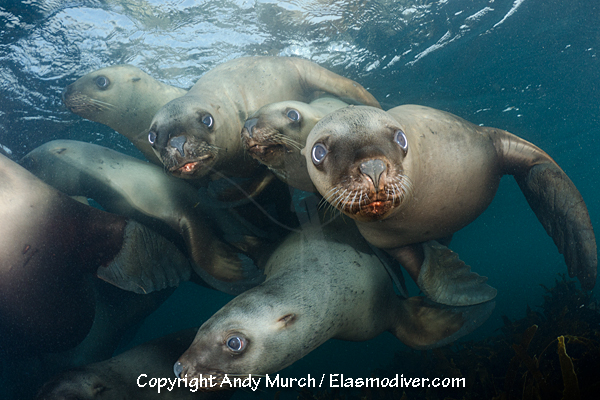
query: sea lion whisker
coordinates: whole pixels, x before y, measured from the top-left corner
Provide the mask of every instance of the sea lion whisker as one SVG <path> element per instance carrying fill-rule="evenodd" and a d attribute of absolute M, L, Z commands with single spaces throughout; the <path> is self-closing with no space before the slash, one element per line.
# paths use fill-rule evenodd
<path fill-rule="evenodd" d="M 91 98 L 89 99 L 90 103 L 94 104 L 94 105 L 103 107 L 103 109 L 115 109 L 116 107 L 116 106 L 110 103 L 106 102 L 96 99 Z"/>
<path fill-rule="evenodd" d="M 211 171 L 220 178 L 222 178 L 229 182 L 232 185 L 238 188 L 247 198 L 251 202 L 269 219 L 279 226 L 287 230 L 294 232 L 299 232 L 300 230 L 287 226 L 271 216 L 258 202 L 239 185 L 229 177 L 211 167 L 210 168 Z"/>
<path fill-rule="evenodd" d="M 302 148 L 300 143 L 294 140 L 288 136 L 282 134 L 278 131 L 276 131 L 268 141 L 268 142 L 276 144 L 278 144 L 282 143 L 287 144 L 294 148 L 298 150 L 301 150 Z"/>

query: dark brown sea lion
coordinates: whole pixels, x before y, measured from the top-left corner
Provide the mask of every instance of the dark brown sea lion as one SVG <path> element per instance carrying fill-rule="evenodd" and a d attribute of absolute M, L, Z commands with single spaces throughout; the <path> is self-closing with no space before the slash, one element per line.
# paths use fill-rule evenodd
<path fill-rule="evenodd" d="M 402 264 L 424 292 L 437 302 L 453 305 L 473 304 L 493 298 L 496 292 L 485 283 L 485 279 L 475 274 L 447 248 L 431 241 L 448 239 L 455 232 L 470 223 L 486 209 L 495 195 L 501 177 L 506 174 L 513 175 L 538 218 L 565 258 L 570 276 L 577 276 L 585 290 L 593 288 L 596 280 L 597 258 L 595 238 L 586 206 L 579 192 L 569 178 L 547 154 L 532 144 L 503 130 L 477 126 L 451 114 L 422 106 L 404 105 L 385 111 L 370 107 L 348 107 L 327 115 L 313 128 L 303 151 L 313 183 L 328 202 L 355 220 L 363 236 L 373 245 L 386 250 Z"/>
<path fill-rule="evenodd" d="M 279 178 L 291 186 L 305 191 L 316 192 L 307 170 L 305 157 L 299 152 L 305 145 L 306 138 L 316 123 L 327 114 L 348 104 L 340 100 L 330 97 L 322 97 L 308 104 L 296 101 L 288 101 L 273 103 L 262 107 L 247 120 L 242 131 L 242 143 L 248 154 L 266 166 Z"/>
<path fill-rule="evenodd" d="M 301 232 L 291 234 L 273 254 L 265 267 L 266 281 L 236 297 L 201 326 L 191 346 L 179 359 L 174 368 L 176 375 L 183 377 L 213 376 L 214 382 L 222 382 L 226 374 L 235 376 L 274 373 L 292 364 L 331 338 L 354 341 L 366 341 L 388 330 L 406 344 L 416 349 L 426 349 L 449 343 L 474 329 L 485 321 L 493 309 L 494 302 L 468 307 L 444 307 L 426 302 L 423 297 L 402 298 L 395 293 L 392 281 L 381 261 L 373 253 L 352 222 L 341 218 L 326 226 L 307 227 Z"/>
<path fill-rule="evenodd" d="M 253 176 L 258 162 L 245 155 L 239 135 L 247 118 L 261 107 L 270 103 L 288 100 L 309 101 L 319 92 L 326 92 L 350 102 L 379 107 L 378 101 L 358 83 L 338 75 L 310 61 L 293 57 L 244 57 L 225 62 L 203 75 L 186 95 L 169 102 L 156 113 L 148 134 L 149 141 L 169 172 L 180 178 L 195 179 L 212 174 L 217 171 L 228 176 Z"/>
<path fill-rule="evenodd" d="M 170 101 L 187 93 L 186 90 L 175 87 L 159 82 L 135 66 L 129 65 L 116 65 L 94 71 L 80 78 L 72 84 L 68 85 L 63 94 L 63 102 L 70 111 L 86 119 L 101 123 L 109 126 L 132 142 L 137 149 L 141 151 L 148 160 L 158 165 L 163 165 L 155 154 L 148 141 L 148 129 L 155 114 L 160 108 Z"/>
<path fill-rule="evenodd" d="M 99 269 L 108 268 L 115 263 L 127 263 L 131 265 L 166 264 L 180 275 L 179 269 L 190 269 L 189 263 L 173 244 L 137 222 L 87 206 L 50 187 L 13 161 L 0 154 L 0 249 L 0 353 L 58 351 L 74 347 L 87 335 L 94 319 L 94 295 L 84 278 Z"/>
<path fill-rule="evenodd" d="M 173 377 L 172 367 L 177 357 L 191 344 L 197 329 L 189 329 L 138 346 L 108 360 L 84 366 L 65 372 L 46 382 L 37 395 L 36 400 L 197 400 L 225 400 L 230 398 L 234 392 L 230 391 L 212 392 L 203 392 L 192 382 L 171 384 L 177 380 Z"/>

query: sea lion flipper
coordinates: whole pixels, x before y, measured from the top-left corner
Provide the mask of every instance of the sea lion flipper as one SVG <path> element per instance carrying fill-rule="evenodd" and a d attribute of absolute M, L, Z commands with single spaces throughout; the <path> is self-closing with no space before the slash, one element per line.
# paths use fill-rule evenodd
<path fill-rule="evenodd" d="M 322 91 L 332 94 L 347 102 L 356 103 L 374 107 L 381 108 L 379 102 L 361 85 L 354 81 L 336 74 L 310 61 L 299 58 L 290 58 L 303 78 L 306 89 L 311 92 Z"/>
<path fill-rule="evenodd" d="M 192 269 L 188 260 L 171 242 L 144 226 L 130 219 L 125 228 L 123 246 L 121 250 L 111 262 L 98 268 L 97 273 L 98 277 L 122 289 L 137 293 L 144 294 L 170 287 L 177 287 L 179 283 L 190 279 Z"/>
<path fill-rule="evenodd" d="M 429 241 L 422 244 L 424 258 L 417 281 L 417 285 L 429 299 L 438 303 L 454 306 L 465 306 L 478 304 L 492 300 L 497 295 L 497 290 L 486 284 L 487 278 L 472 272 L 470 267 L 460 260 L 455 252 L 435 241 Z"/>
<path fill-rule="evenodd" d="M 553 162 L 548 162 L 535 165 L 522 174 L 515 174 L 515 178 L 533 211 L 563 256 L 568 267 L 569 276 L 578 278 L 583 288 L 590 291 L 595 285 L 597 270 L 597 250 L 595 237 L 586 205 L 581 195 L 569 177 Z"/>
<path fill-rule="evenodd" d="M 391 329 L 392 333 L 408 346 L 419 349 L 428 349 L 442 346 L 452 342 L 474 330 L 486 321 L 491 314 L 495 306 L 494 300 L 473 306 L 459 307 L 448 307 L 432 303 L 425 298 L 420 296 L 410 298 L 402 302 L 397 317 L 397 325 Z"/>

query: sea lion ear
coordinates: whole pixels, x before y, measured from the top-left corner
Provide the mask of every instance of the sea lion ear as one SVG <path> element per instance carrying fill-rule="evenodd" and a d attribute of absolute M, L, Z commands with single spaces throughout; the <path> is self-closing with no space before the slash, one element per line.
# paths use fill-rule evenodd
<path fill-rule="evenodd" d="M 297 318 L 296 319 L 296 314 L 292 313 L 282 316 L 278 321 L 278 322 L 281 326 L 281 328 L 286 328 L 295 322 Z"/>

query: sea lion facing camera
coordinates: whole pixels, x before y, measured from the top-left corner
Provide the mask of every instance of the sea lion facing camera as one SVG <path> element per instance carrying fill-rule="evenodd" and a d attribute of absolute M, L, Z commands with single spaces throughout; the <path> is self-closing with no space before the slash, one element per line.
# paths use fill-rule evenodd
<path fill-rule="evenodd" d="M 107 211 L 132 218 L 176 241 L 183 241 L 195 271 L 204 277 L 205 273 L 224 281 L 238 281 L 251 278 L 253 273 L 260 273 L 250 264 L 243 264 L 236 249 L 219 238 L 217 217 L 223 219 L 223 211 L 205 207 L 203 199 L 193 187 L 186 182 L 167 175 L 159 167 L 95 144 L 68 140 L 55 140 L 47 143 L 33 150 L 23 158 L 22 163 L 25 167 L 45 182 L 68 195 L 83 195 L 95 200 Z M 148 269 L 137 271 L 144 276 L 143 280 L 122 271 L 102 270 L 100 277 L 124 289 L 142 293 L 163 287 L 164 271 Z"/>
<path fill-rule="evenodd" d="M 141 151 L 148 160 L 157 165 L 163 165 L 158 159 L 148 141 L 148 129 L 153 117 L 160 108 L 170 101 L 187 93 L 186 90 L 175 87 L 159 82 L 135 66 L 129 65 L 115 65 L 94 71 L 80 78 L 66 88 L 63 94 L 63 102 L 70 111 L 86 119 L 101 123 L 109 126 L 132 142 L 137 149 Z"/>
<path fill-rule="evenodd" d="M 172 367 L 176 359 L 191 344 L 197 329 L 188 329 L 138 346 L 108 360 L 84 366 L 62 373 L 44 384 L 37 395 L 36 400 L 198 400 L 225 400 L 231 397 L 235 391 L 207 392 L 202 392 L 189 381 L 186 387 L 184 382 L 180 382 L 172 387 L 170 383 L 163 381 L 168 378 L 173 382 Z M 151 379 L 163 379 L 160 393 L 157 383 Z"/>
<path fill-rule="evenodd" d="M 186 95 L 169 102 L 156 113 L 149 130 L 148 139 L 168 171 L 175 176 L 182 178 L 197 179 L 218 171 L 228 176 L 253 176 L 258 163 L 245 155 L 239 135 L 247 118 L 261 107 L 270 103 L 288 100 L 309 101 L 319 92 L 326 92 L 350 102 L 379 107 L 378 101 L 358 83 L 338 75 L 310 61 L 293 57 L 245 57 L 226 62 L 209 71 L 199 79 Z"/>
<path fill-rule="evenodd" d="M 23 168 L 4 156 L 0 156 L 0 249 L 0 353 L 48 352 L 65 350 L 78 344 L 88 332 L 94 319 L 94 294 L 85 281 L 85 277 L 102 268 L 111 268 L 112 264 L 127 263 L 133 266 L 161 264 L 181 276 L 180 268 L 190 269 L 189 263 L 171 243 L 142 225 L 126 218 L 108 213 L 83 204 L 50 187 Z"/>
<path fill-rule="evenodd" d="M 307 136 L 316 123 L 325 115 L 348 104 L 340 100 L 330 97 L 322 97 L 308 104 L 296 101 L 289 101 L 273 103 L 262 107 L 245 122 L 242 132 L 242 142 L 247 153 L 266 166 L 279 178 L 291 186 L 305 191 L 317 192 L 307 172 L 306 161 L 300 150 L 304 148 Z"/>
<path fill-rule="evenodd" d="M 290 235 L 273 254 L 265 267 L 267 281 L 233 299 L 201 326 L 191 346 L 179 359 L 173 368 L 176 375 L 188 378 L 211 375 L 216 383 L 221 382 L 225 374 L 240 375 L 274 373 L 292 364 L 331 338 L 355 341 L 366 341 L 388 330 L 410 347 L 421 349 L 436 347 L 450 342 L 473 330 L 487 319 L 494 306 L 493 302 L 476 306 L 452 308 L 429 304 L 421 297 L 402 298 L 395 293 L 392 281 L 381 261 L 373 253 L 352 222 L 339 219 L 326 226 L 314 226 Z"/>
<path fill-rule="evenodd" d="M 373 245 L 386 250 L 402 264 L 424 292 L 437 302 L 453 305 L 474 304 L 495 297 L 495 291 L 485 284 L 485 279 L 475 274 L 447 248 L 431 241 L 446 239 L 471 222 L 487 208 L 494 196 L 503 174 L 513 175 L 538 218 L 565 258 L 570 276 L 577 276 L 584 289 L 592 289 L 595 283 L 597 265 L 596 242 L 586 205 L 573 183 L 547 154 L 529 142 L 502 130 L 477 126 L 451 114 L 422 106 L 404 105 L 385 111 L 370 107 L 350 107 L 333 112 L 325 117 L 313 128 L 303 151 L 313 183 L 328 202 L 355 220 L 363 236 Z"/>

